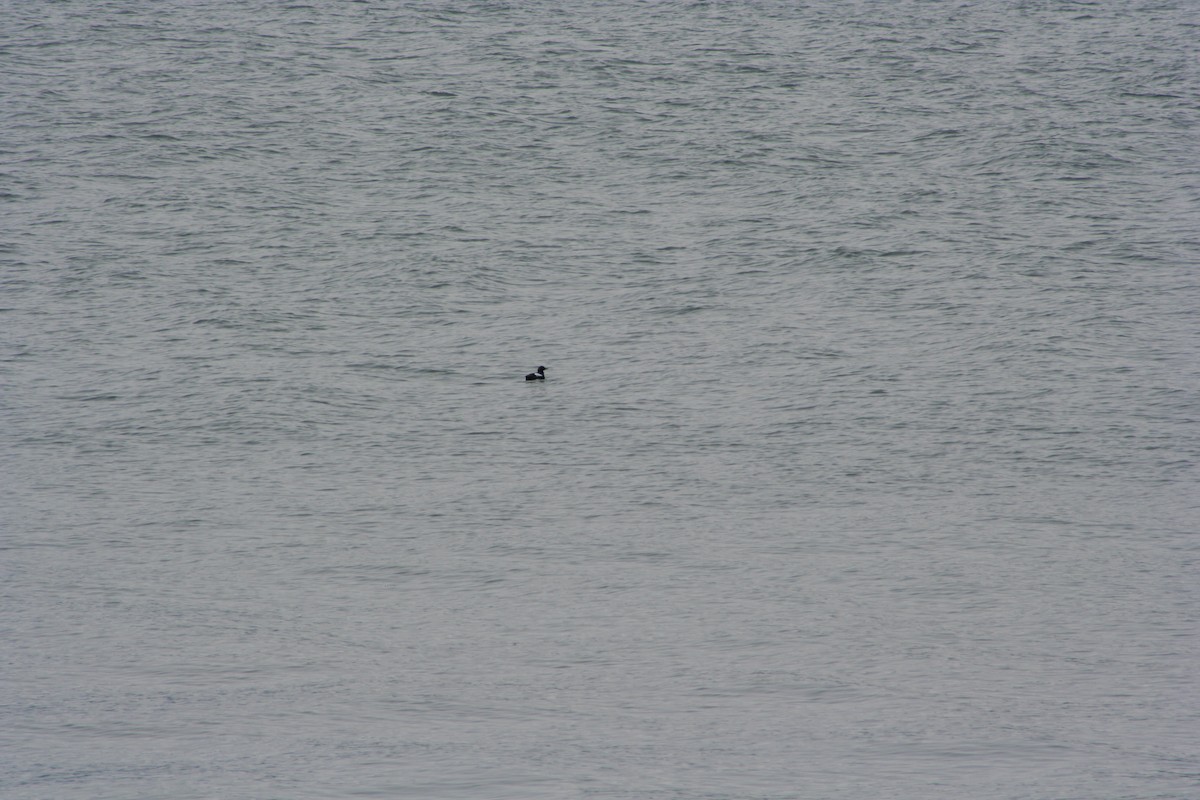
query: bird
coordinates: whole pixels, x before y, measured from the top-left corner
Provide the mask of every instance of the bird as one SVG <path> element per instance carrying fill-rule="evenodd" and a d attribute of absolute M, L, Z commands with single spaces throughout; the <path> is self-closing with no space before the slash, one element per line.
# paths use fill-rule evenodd
<path fill-rule="evenodd" d="M 525 381 L 544 380 L 546 375 L 544 374 L 546 367 L 540 365 L 535 372 L 527 374 L 525 377 Z"/>

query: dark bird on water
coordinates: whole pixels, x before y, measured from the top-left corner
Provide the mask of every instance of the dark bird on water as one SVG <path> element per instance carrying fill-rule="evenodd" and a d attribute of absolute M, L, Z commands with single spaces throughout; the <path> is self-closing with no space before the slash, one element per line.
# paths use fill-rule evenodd
<path fill-rule="evenodd" d="M 544 373 L 546 368 L 540 365 L 534 373 L 530 373 L 525 376 L 525 381 L 542 380 L 546 379 Z"/>

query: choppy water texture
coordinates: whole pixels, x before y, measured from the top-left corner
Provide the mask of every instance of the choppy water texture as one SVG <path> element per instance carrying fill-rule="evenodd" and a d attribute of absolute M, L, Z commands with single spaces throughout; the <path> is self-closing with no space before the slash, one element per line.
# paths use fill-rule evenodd
<path fill-rule="evenodd" d="M 1196 542 L 1199 360 L 1198 6 L 1185 2 L 413 2 L 9 2 L 1 3 L 3 512 L 0 791 L 5 798 L 521 798 L 938 800 L 1200 797 Z M 521 378 L 544 363 L 545 383 Z"/>

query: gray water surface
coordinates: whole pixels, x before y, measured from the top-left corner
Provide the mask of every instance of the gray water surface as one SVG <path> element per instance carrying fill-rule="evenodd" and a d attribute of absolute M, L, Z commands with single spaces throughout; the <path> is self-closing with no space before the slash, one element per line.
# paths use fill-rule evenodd
<path fill-rule="evenodd" d="M 1197 9 L 1192 3 L 686 2 L 153 3 L 0 3 L 0 418 L 0 671 L 0 795 L 6 798 L 292 798 L 802 800 L 1181 800 L 1200 796 L 1196 539 L 1200 348 Z M 544 363 L 546 382 L 521 380 Z"/>

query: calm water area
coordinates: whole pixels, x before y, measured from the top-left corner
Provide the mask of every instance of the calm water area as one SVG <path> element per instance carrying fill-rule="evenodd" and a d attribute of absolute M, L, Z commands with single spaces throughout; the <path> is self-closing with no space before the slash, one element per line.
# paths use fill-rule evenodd
<path fill-rule="evenodd" d="M 8 800 L 287 799 L 524 800 L 1193 800 L 1200 796 L 1200 277 L 1200 5 L 1189 1 L 637 1 L 0 1 L 0 796 Z"/>

